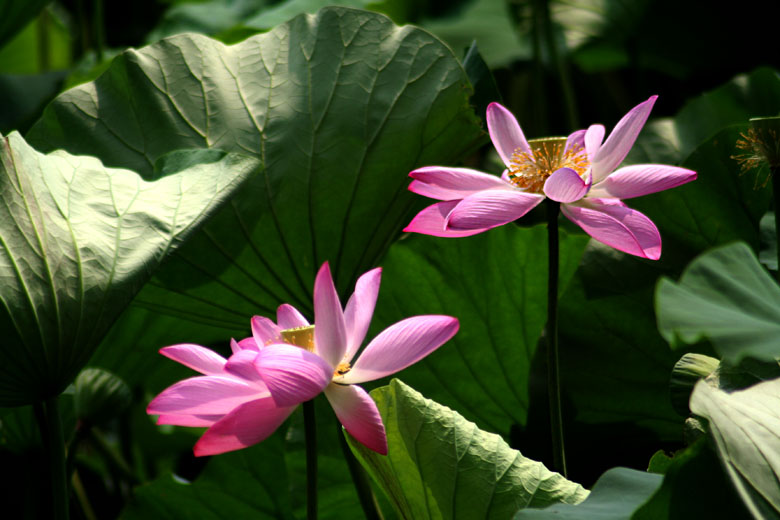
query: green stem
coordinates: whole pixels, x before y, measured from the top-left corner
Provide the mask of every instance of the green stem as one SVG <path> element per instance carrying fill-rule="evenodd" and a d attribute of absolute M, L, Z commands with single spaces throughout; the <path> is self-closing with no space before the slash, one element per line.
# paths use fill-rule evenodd
<path fill-rule="evenodd" d="M 340 440 L 340 444 L 347 464 L 366 519 L 371 520 L 384 520 L 375 496 L 372 490 L 365 471 L 351 451 L 349 447 L 339 424 L 338 436 Z"/>
<path fill-rule="evenodd" d="M 66 472 L 66 458 L 64 437 L 57 404 L 57 396 L 38 403 L 34 407 L 36 417 L 38 421 L 45 452 L 49 460 L 49 470 L 53 511 L 52 518 L 56 520 L 68 520 L 69 516 L 68 495 L 68 484 Z"/>
<path fill-rule="evenodd" d="M 557 325 L 558 301 L 559 251 L 558 223 L 559 203 L 546 198 L 548 242 L 548 314 L 545 332 L 547 355 L 548 387 L 551 431 L 553 451 L 553 469 L 566 477 L 567 471 L 565 454 L 561 399 Z"/>
<path fill-rule="evenodd" d="M 91 427 L 87 426 L 85 431 L 85 435 L 107 463 L 115 469 L 121 477 L 133 485 L 139 484 L 140 481 L 127 463 L 117 451 L 112 447 L 99 430 Z"/>
<path fill-rule="evenodd" d="M 51 67 L 50 46 L 49 32 L 51 24 L 48 8 L 44 8 L 40 13 L 37 28 L 38 52 L 38 58 L 39 72 L 47 72 Z"/>
<path fill-rule="evenodd" d="M 316 423 L 314 405 L 314 401 L 311 400 L 303 403 L 304 425 L 306 449 L 307 501 L 307 520 L 316 520 L 317 516 L 317 454 Z"/>
<path fill-rule="evenodd" d="M 566 64 L 559 54 L 555 38 L 552 21 L 550 14 L 549 0 L 540 0 L 541 8 L 542 12 L 541 17 L 544 27 L 543 31 L 548 52 L 551 64 L 555 71 L 558 78 L 563 96 L 570 131 L 579 128 L 575 99 L 568 70 Z"/>
<path fill-rule="evenodd" d="M 778 261 L 776 276 L 779 283 L 780 281 L 780 168 L 770 168 L 770 172 L 773 191 L 773 195 L 774 213 L 776 233 L 776 250 Z"/>
<path fill-rule="evenodd" d="M 93 32 L 95 45 L 96 59 L 96 63 L 99 64 L 103 61 L 105 45 L 104 24 L 104 11 L 103 0 L 93 0 Z"/>

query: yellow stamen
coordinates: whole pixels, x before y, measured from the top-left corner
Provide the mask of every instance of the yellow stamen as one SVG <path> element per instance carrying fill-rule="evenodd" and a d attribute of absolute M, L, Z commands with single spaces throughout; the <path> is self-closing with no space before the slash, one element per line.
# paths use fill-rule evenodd
<path fill-rule="evenodd" d="M 281 333 L 284 342 L 304 349 L 310 352 L 314 352 L 314 325 L 307 326 L 283 330 Z"/>
<path fill-rule="evenodd" d="M 567 150 L 565 148 L 567 139 L 562 137 L 529 140 L 531 152 L 522 151 L 519 147 L 511 156 L 508 176 L 510 181 L 514 186 L 536 193 L 542 193 L 545 182 L 549 176 L 557 170 L 565 167 L 573 169 L 578 175 L 582 176 L 586 173 L 589 166 L 587 155 L 582 147 L 574 145 Z"/>
<path fill-rule="evenodd" d="M 351 365 L 347 362 L 343 362 L 339 364 L 334 372 L 334 377 L 341 376 L 345 375 L 345 374 L 351 370 Z"/>

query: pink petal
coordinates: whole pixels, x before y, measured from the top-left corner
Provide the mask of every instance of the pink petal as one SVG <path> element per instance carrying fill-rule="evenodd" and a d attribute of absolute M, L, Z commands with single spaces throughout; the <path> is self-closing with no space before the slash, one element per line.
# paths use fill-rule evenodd
<path fill-rule="evenodd" d="M 247 337 L 237 342 L 233 339 L 231 339 L 231 349 L 233 353 L 243 350 L 259 351 L 259 348 L 254 338 L 252 337 Z"/>
<path fill-rule="evenodd" d="M 515 117 L 511 112 L 501 105 L 495 102 L 488 105 L 487 110 L 487 123 L 490 136 L 494 146 L 506 166 L 509 167 L 511 158 L 514 152 L 518 149 L 527 153 L 531 153 L 531 149 Z"/>
<path fill-rule="evenodd" d="M 158 425 L 163 425 L 167 424 L 172 425 L 190 427 L 209 427 L 222 418 L 225 415 L 185 415 L 165 414 L 159 416 L 157 422 Z"/>
<path fill-rule="evenodd" d="M 285 330 L 309 326 L 310 324 L 300 312 L 292 306 L 288 304 L 281 304 L 277 310 L 277 321 L 280 329 Z"/>
<path fill-rule="evenodd" d="M 612 197 L 623 199 L 641 196 L 673 188 L 694 180 L 698 177 L 696 172 L 683 168 L 664 165 L 648 164 L 650 165 L 633 165 L 622 168 L 611 174 L 594 188 L 590 196 L 599 197 Z"/>
<path fill-rule="evenodd" d="M 201 346 L 193 344 L 180 344 L 162 348 L 159 352 L 163 355 L 186 366 L 203 374 L 210 375 L 217 375 L 222 373 L 226 359 L 211 350 Z"/>
<path fill-rule="evenodd" d="M 648 100 L 638 105 L 632 109 L 619 121 L 606 140 L 596 153 L 591 162 L 594 176 L 594 183 L 600 182 L 622 162 L 630 150 L 644 125 L 658 96 L 651 96 Z"/>
<path fill-rule="evenodd" d="M 544 193 L 551 199 L 563 203 L 569 203 L 581 199 L 588 191 L 590 187 L 580 176 L 576 171 L 570 168 L 560 168 L 553 173 L 546 181 L 544 185 Z"/>
<path fill-rule="evenodd" d="M 511 222 L 524 215 L 543 200 L 544 196 L 525 192 L 516 190 L 486 190 L 466 197 L 456 205 L 447 218 L 447 229 L 462 230 L 469 230 L 491 228 Z"/>
<path fill-rule="evenodd" d="M 238 379 L 225 376 L 198 376 L 181 381 L 167 388 L 151 401 L 147 408 L 148 414 L 207 415 L 224 414 L 243 403 L 269 393 L 263 389 Z"/>
<path fill-rule="evenodd" d="M 414 232 L 433 236 L 454 238 L 474 235 L 488 230 L 488 228 L 461 230 L 446 229 L 446 218 L 454 207 L 461 201 L 459 200 L 441 202 L 427 207 L 417 214 L 407 227 L 402 231 L 409 232 Z"/>
<path fill-rule="evenodd" d="M 491 188 L 501 188 L 512 189 L 507 183 L 497 176 L 465 168 L 450 168 L 433 166 L 421 168 L 413 171 L 409 174 L 414 179 L 408 189 L 417 194 L 440 200 L 448 200 L 461 199 L 475 192 Z"/>
<path fill-rule="evenodd" d="M 253 337 L 258 347 L 261 347 L 273 343 L 278 343 L 282 342 L 281 333 L 282 329 L 269 318 L 260 316 L 254 316 L 251 320 L 251 328 Z"/>
<path fill-rule="evenodd" d="M 590 126 L 586 132 L 584 140 L 586 153 L 589 161 L 591 161 L 601 146 L 605 133 L 604 125 L 596 124 Z"/>
<path fill-rule="evenodd" d="M 565 152 L 574 149 L 585 149 L 585 140 L 586 130 L 577 130 L 568 136 L 564 150 Z"/>
<path fill-rule="evenodd" d="M 372 398 L 360 386 L 344 386 L 332 384 L 326 388 L 325 393 L 339 420 L 347 431 L 356 439 L 370 449 L 382 455 L 387 455 L 387 442 L 385 430 L 382 419 Z"/>
<path fill-rule="evenodd" d="M 364 274 L 358 279 L 355 289 L 346 306 L 344 315 L 347 334 L 347 347 L 344 357 L 347 361 L 351 361 L 364 339 L 372 318 L 378 294 L 381 278 L 381 268 L 376 268 Z"/>
<path fill-rule="evenodd" d="M 211 426 L 198 441 L 193 449 L 195 456 L 214 455 L 247 447 L 262 441 L 270 437 L 292 412 L 296 407 L 277 407 L 272 399 L 269 397 L 248 402 L 240 406 Z"/>
<path fill-rule="evenodd" d="M 273 344 L 261 350 L 256 360 L 256 366 L 277 405 L 282 406 L 292 406 L 311 399 L 320 393 L 331 381 L 334 367 L 317 355 L 295 346 L 283 344 Z"/>
<path fill-rule="evenodd" d="M 565 216 L 580 227 L 593 238 L 611 247 L 629 254 L 654 260 L 660 259 L 661 251 L 661 237 L 656 227 L 651 220 L 641 213 L 626 206 L 616 199 L 584 199 L 576 204 L 562 205 L 561 209 Z"/>
<path fill-rule="evenodd" d="M 259 352 L 248 349 L 234 353 L 228 360 L 224 368 L 227 373 L 251 382 L 257 386 L 264 387 L 266 386 L 255 365 Z"/>
<path fill-rule="evenodd" d="M 447 341 L 456 333 L 459 327 L 458 320 L 450 316 L 430 315 L 408 318 L 388 327 L 369 343 L 350 371 L 340 378 L 335 377 L 333 382 L 351 384 L 374 380 L 395 373 L 423 358 Z"/>
<path fill-rule="evenodd" d="M 315 338 L 316 352 L 334 368 L 342 361 L 346 348 L 346 331 L 343 312 L 339 298 L 333 283 L 328 263 L 324 262 L 317 275 L 314 288 Z"/>

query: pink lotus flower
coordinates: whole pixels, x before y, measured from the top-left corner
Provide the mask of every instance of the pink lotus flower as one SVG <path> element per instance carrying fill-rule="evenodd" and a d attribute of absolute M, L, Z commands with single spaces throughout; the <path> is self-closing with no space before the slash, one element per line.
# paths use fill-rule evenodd
<path fill-rule="evenodd" d="M 621 200 L 644 195 L 675 187 L 696 179 L 696 172 L 679 167 L 651 164 L 633 165 L 614 170 L 626 157 L 648 117 L 657 96 L 653 96 L 628 112 L 618 123 L 604 143 L 605 128 L 600 124 L 573 133 L 567 138 L 540 139 L 527 141 L 517 121 L 511 113 L 498 103 L 491 103 L 486 110 L 490 137 L 507 170 L 499 177 L 469 169 L 432 166 L 414 170 L 409 175 L 415 179 L 408 188 L 413 192 L 443 201 L 423 209 L 404 230 L 442 237 L 461 237 L 477 234 L 520 218 L 547 197 L 560 203 L 563 214 L 595 239 L 618 250 L 644 258 L 659 259 L 661 252 L 661 238 L 656 226 L 645 215 L 626 206 Z"/>
<path fill-rule="evenodd" d="M 380 454 L 387 454 L 387 443 L 383 423 L 373 400 L 357 383 L 378 379 L 394 373 L 418 361 L 446 342 L 458 331 L 458 320 L 448 316 L 419 316 L 406 319 L 387 328 L 371 341 L 353 365 L 352 360 L 365 337 L 374 310 L 380 283 L 381 269 L 377 268 L 359 277 L 354 293 L 343 310 L 331 278 L 329 266 L 325 262 L 317 275 L 314 288 L 315 326 L 311 326 L 295 308 L 286 304 L 277 309 L 277 324 L 267 318 L 256 316 L 251 319 L 252 337 L 230 342 L 233 352 L 227 360 L 210 350 L 192 343 L 161 348 L 162 354 L 203 374 L 176 383 L 159 394 L 147 407 L 147 414 L 159 414 L 158 424 L 209 427 L 193 448 L 196 456 L 211 455 L 243 448 L 264 440 L 276 430 L 301 402 L 310 400 L 323 391 L 345 429 L 360 442 Z"/>

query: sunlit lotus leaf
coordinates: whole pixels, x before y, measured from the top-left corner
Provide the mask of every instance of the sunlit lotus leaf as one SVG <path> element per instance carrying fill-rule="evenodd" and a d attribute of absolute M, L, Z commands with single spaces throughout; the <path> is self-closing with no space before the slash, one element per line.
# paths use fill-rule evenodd
<path fill-rule="evenodd" d="M 747 356 L 770 362 L 780 356 L 780 289 L 759 262 L 751 249 L 745 243 L 735 243 L 705 253 L 691 263 L 677 283 L 665 277 L 659 282 L 656 293 L 656 310 L 659 330 L 673 346 L 678 346 L 678 339 L 686 343 L 694 343 L 702 339 L 708 339 L 723 358 L 735 364 Z"/>
<path fill-rule="evenodd" d="M 483 431 L 454 411 L 428 399 L 395 378 L 390 385 L 373 390 L 371 395 L 377 403 L 387 431 L 389 452 L 387 456 L 377 455 L 347 435 L 352 450 L 385 493 L 401 518 L 428 519 L 453 518 L 508 518 L 520 508 L 545 506 L 557 503 L 575 504 L 583 501 L 589 494 L 583 487 L 549 470 L 541 463 L 527 458 L 507 445 L 500 436 Z"/>
<path fill-rule="evenodd" d="M 478 121 L 467 103 L 471 88 L 463 68 L 446 46 L 427 32 L 411 27 L 397 27 L 384 15 L 343 8 L 326 8 L 313 15 L 302 15 L 274 29 L 231 46 L 194 34 L 175 36 L 139 50 L 129 50 L 116 58 L 107 72 L 97 80 L 59 95 L 29 135 L 39 145 L 98 155 L 108 164 L 125 166 L 147 175 L 156 158 L 174 148 L 213 147 L 255 154 L 263 159 L 264 175 L 256 177 L 139 295 L 138 305 L 218 327 L 224 332 L 192 341 L 210 342 L 246 332 L 252 314 L 272 313 L 280 303 L 289 302 L 310 315 L 314 272 L 326 260 L 330 261 L 337 287 L 344 293 L 359 274 L 376 265 L 407 220 L 416 198 L 406 190 L 409 170 L 425 164 L 451 164 L 482 135 Z"/>
<path fill-rule="evenodd" d="M 0 138 L 0 195 L 3 201 L 0 218 L 0 279 L 4 280 L 0 288 L 0 328 L 4 337 L 0 350 L 0 406 L 18 406 L 59 394 L 83 367 L 107 330 L 163 259 L 174 250 L 260 166 L 258 159 L 213 151 L 206 156 L 195 152 L 203 164 L 192 163 L 186 153 L 175 154 L 165 163 L 172 173 L 150 183 L 131 171 L 106 167 L 94 157 L 74 156 L 62 151 L 44 155 L 31 148 L 18 133 Z"/>

